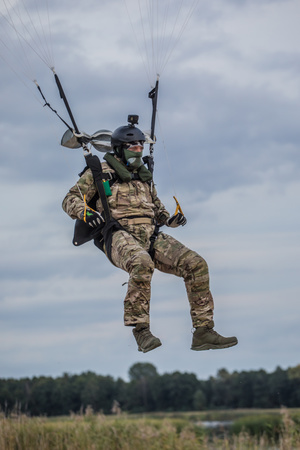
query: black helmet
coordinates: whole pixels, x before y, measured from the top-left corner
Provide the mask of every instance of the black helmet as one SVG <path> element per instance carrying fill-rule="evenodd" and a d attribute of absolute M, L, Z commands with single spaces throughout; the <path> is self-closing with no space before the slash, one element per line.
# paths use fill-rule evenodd
<path fill-rule="evenodd" d="M 138 116 L 132 115 L 128 117 L 128 122 L 130 122 L 128 125 L 119 127 L 112 133 L 111 138 L 111 142 L 112 148 L 117 154 L 121 155 L 122 144 L 129 143 L 135 141 L 140 141 L 145 142 L 146 138 L 143 132 L 139 129 L 135 127 L 135 124 L 138 123 Z"/>

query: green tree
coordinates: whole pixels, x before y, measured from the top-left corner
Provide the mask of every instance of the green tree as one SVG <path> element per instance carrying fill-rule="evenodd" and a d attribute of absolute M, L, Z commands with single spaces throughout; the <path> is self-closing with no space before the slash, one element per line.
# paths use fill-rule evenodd
<path fill-rule="evenodd" d="M 130 381 L 128 388 L 129 396 L 130 399 L 128 403 L 129 408 L 135 411 L 151 411 L 155 409 L 155 402 L 153 396 L 153 391 L 154 381 L 158 376 L 155 366 L 150 363 L 137 363 L 130 367 L 129 371 L 129 375 Z"/>
<path fill-rule="evenodd" d="M 194 374 L 175 372 L 171 374 L 165 374 L 157 378 L 156 381 L 154 391 L 156 407 L 157 410 L 172 411 L 179 410 L 177 411 L 192 410 L 194 405 L 194 397 L 195 393 L 199 388 L 199 382 Z"/>
<path fill-rule="evenodd" d="M 206 398 L 204 393 L 202 389 L 198 389 L 195 393 L 194 395 L 193 402 L 193 409 L 197 411 L 200 411 L 205 409 L 206 405 Z"/>
<path fill-rule="evenodd" d="M 143 378 L 148 379 L 152 377 L 154 377 L 158 375 L 157 371 L 154 365 L 150 363 L 135 363 L 135 364 L 131 366 L 128 372 L 130 381 L 137 381 L 143 379 Z"/>

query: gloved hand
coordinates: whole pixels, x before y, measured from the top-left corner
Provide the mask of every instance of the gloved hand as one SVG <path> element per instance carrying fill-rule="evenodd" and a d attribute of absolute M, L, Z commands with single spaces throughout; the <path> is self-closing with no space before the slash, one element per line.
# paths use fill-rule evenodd
<path fill-rule="evenodd" d="M 184 226 L 187 222 L 187 220 L 184 215 L 179 212 L 178 213 L 173 215 L 167 220 L 166 224 L 167 226 L 175 228 L 181 225 Z"/>
<path fill-rule="evenodd" d="M 87 224 L 93 228 L 96 228 L 100 226 L 105 224 L 105 221 L 103 217 L 100 213 L 87 208 L 86 210 L 81 213 L 81 219 L 85 221 Z"/>

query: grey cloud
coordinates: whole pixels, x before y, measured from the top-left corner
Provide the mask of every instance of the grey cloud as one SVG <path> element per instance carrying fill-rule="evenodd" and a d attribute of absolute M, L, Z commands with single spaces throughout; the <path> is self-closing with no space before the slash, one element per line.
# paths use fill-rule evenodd
<path fill-rule="evenodd" d="M 260 59 L 257 65 L 261 69 L 270 71 L 277 70 L 285 72 L 289 72 L 290 74 L 294 74 L 295 78 L 298 74 L 300 69 L 300 52 L 287 51 L 286 52 L 280 51 L 276 51 L 265 54 L 263 59 Z"/>
<path fill-rule="evenodd" d="M 276 43 L 266 42 L 267 48 L 250 57 L 245 47 L 223 31 L 228 19 L 246 6 L 285 5 L 284 1 L 236 1 L 207 3 L 199 11 L 198 29 L 186 30 L 186 38 L 161 78 L 157 132 L 155 178 L 160 196 L 168 208 L 174 210 L 173 184 L 188 220 L 186 227 L 172 231 L 172 235 L 200 253 L 209 263 L 215 307 L 217 330 L 222 333 L 237 333 L 240 345 L 227 352 L 198 354 L 190 352 L 191 326 L 185 290 L 181 279 L 155 273 L 152 289 L 151 317 L 153 329 L 163 340 L 162 350 L 147 356 L 160 372 L 178 370 L 193 371 L 202 378 L 210 375 L 222 367 L 239 370 L 292 365 L 297 357 L 293 343 L 300 337 L 295 319 L 298 311 L 299 223 L 299 154 L 298 97 L 291 94 L 290 79 L 294 80 L 299 57 L 288 48 L 279 52 Z M 131 330 L 123 327 L 122 318 L 127 274 L 113 267 L 92 243 L 76 249 L 71 242 L 74 222 L 61 210 L 61 201 L 84 165 L 82 151 L 64 149 L 58 145 L 66 127 L 27 90 L 4 65 L 1 74 L 1 205 L 3 213 L 1 224 L 1 376 L 25 376 L 91 370 L 125 377 L 129 366 L 144 356 L 138 354 Z M 87 132 L 93 132 L 100 128 L 112 129 L 126 122 L 127 113 L 139 113 L 141 129 L 149 128 L 152 107 L 147 95 L 150 88 L 128 28 L 124 29 L 119 0 L 102 2 L 90 1 L 82 14 L 91 19 L 89 34 L 82 16 L 77 16 L 82 4 L 63 4 L 67 14 L 54 14 L 53 42 L 56 53 L 56 67 L 80 128 Z M 69 121 L 51 72 L 46 68 L 38 73 L 38 81 L 51 105 Z M 207 39 L 199 39 L 202 27 L 208 27 Z M 120 339 L 124 345 L 124 353 L 119 351 Z M 34 96 L 39 94 L 32 82 Z M 117 29 L 121 35 L 114 41 Z"/>
<path fill-rule="evenodd" d="M 176 181 L 180 179 L 183 170 L 188 174 L 190 183 L 201 181 L 202 189 L 210 192 L 232 186 L 257 182 L 267 170 L 275 169 L 280 174 L 280 167 L 285 164 L 290 166 L 288 177 L 297 179 L 299 175 L 298 143 L 300 138 L 297 116 L 298 102 L 284 98 L 262 87 L 244 87 L 224 86 L 221 80 L 210 76 L 202 76 L 196 81 L 187 77 L 186 84 L 190 87 L 195 85 L 195 91 L 190 91 L 183 86 L 182 92 L 178 91 L 175 98 L 170 94 L 166 103 L 161 102 L 163 108 L 168 104 L 168 113 L 164 131 L 169 139 L 169 152 Z"/>

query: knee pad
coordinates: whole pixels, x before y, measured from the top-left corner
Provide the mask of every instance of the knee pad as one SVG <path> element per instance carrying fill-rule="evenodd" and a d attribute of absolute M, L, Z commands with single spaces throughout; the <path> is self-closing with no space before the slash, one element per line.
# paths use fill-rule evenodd
<path fill-rule="evenodd" d="M 208 266 L 206 262 L 200 255 L 195 252 L 191 250 L 185 255 L 184 260 L 184 266 L 185 272 L 187 277 L 193 277 L 197 274 L 200 274 L 202 276 L 208 275 Z"/>
<path fill-rule="evenodd" d="M 131 261 L 130 266 L 129 272 L 132 274 L 132 273 L 139 274 L 150 274 L 152 275 L 154 271 L 154 264 L 150 256 L 147 252 L 141 252 L 138 254 L 134 255 Z"/>

